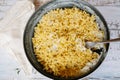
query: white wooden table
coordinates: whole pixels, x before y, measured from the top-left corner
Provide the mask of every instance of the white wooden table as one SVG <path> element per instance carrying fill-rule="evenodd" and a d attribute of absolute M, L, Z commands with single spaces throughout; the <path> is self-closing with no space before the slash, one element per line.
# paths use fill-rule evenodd
<path fill-rule="evenodd" d="M 94 72 L 82 80 L 120 80 L 120 43 L 118 42 L 116 43 L 112 43 L 110 44 L 110 48 L 107 56 L 105 60 L 99 68 Z M 102 13 L 106 20 L 108 24 L 110 32 L 110 36 L 111 38 L 115 38 L 120 37 L 120 0 L 85 0 L 88 1 L 92 4 Z M 0 49 L 0 80 L 26 80 L 28 79 L 21 68 L 21 66 L 7 53 L 4 49 Z M 0 20 L 5 16 L 5 12 L 17 1 L 19 0 L 0 0 Z M 49 79 L 44 76 L 40 74 L 33 68 L 32 75 L 28 77 L 32 77 L 33 80 L 44 80 Z"/>

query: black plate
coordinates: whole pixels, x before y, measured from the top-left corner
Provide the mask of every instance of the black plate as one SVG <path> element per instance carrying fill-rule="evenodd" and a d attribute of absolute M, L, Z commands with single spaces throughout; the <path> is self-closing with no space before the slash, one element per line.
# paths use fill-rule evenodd
<path fill-rule="evenodd" d="M 98 10 L 94 7 L 88 3 L 84 1 L 78 0 L 54 0 L 50 2 L 49 2 L 38 9 L 32 16 L 29 20 L 26 26 L 24 33 L 24 47 L 26 54 L 26 55 L 28 59 L 35 69 L 44 75 L 50 78 L 60 80 L 64 80 L 66 79 L 60 77 L 54 76 L 54 75 L 47 72 L 43 70 L 43 66 L 38 62 L 35 55 L 34 56 L 34 51 L 32 45 L 33 47 L 32 43 L 32 39 L 34 31 L 34 27 L 36 26 L 43 15 L 47 12 L 53 9 L 60 8 L 65 8 L 70 7 L 68 8 L 74 7 L 74 6 L 79 8 L 80 9 L 84 10 L 89 13 L 92 14 L 96 15 L 96 21 L 99 25 L 99 26 L 103 31 L 104 29 L 105 35 L 105 40 L 108 40 L 109 38 L 109 33 L 107 25 L 105 20 Z M 104 49 L 98 62 L 90 71 L 84 74 L 77 77 L 74 77 L 68 78 L 65 80 L 72 80 L 79 79 L 84 77 L 88 75 L 98 68 L 99 66 L 103 61 L 106 56 L 109 46 L 109 44 L 105 44 L 106 49 Z"/>

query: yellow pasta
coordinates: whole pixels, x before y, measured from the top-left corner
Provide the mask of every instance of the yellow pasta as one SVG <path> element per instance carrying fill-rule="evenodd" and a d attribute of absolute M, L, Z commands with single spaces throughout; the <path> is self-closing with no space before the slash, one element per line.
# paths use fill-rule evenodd
<path fill-rule="evenodd" d="M 45 70 L 48 72 L 52 73 L 56 76 L 67 77 L 73 77 L 82 74 L 82 71 L 81 71 L 86 65 L 88 63 L 93 60 L 98 58 L 99 56 L 97 53 L 93 52 L 85 47 L 85 42 L 88 41 L 99 41 L 103 39 L 103 31 L 100 31 L 96 22 L 95 21 L 95 16 L 93 15 L 91 15 L 84 11 L 74 7 L 72 8 L 67 8 L 63 9 L 59 8 L 54 10 L 49 11 L 48 13 L 44 15 L 35 28 L 34 36 L 32 39 L 34 50 L 36 56 L 39 62 L 44 66 L 44 70 Z M 98 33 L 99 35 L 99 36 L 97 35 Z"/>

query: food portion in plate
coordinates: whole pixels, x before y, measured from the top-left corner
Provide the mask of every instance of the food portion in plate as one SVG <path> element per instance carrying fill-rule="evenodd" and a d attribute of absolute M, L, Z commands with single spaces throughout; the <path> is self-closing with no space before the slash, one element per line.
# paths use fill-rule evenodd
<path fill-rule="evenodd" d="M 95 16 L 90 14 L 83 10 L 81 10 L 75 7 L 71 8 L 60 8 L 52 10 L 48 12 L 44 15 L 43 16 L 35 28 L 34 35 L 32 39 L 34 51 L 38 61 L 43 65 L 44 69 L 45 70 L 50 73 L 54 74 L 55 76 L 66 77 L 73 77 L 78 76 L 87 71 L 93 66 L 96 64 L 99 57 L 98 53 L 94 52 L 90 49 L 86 48 L 85 43 L 87 41 L 99 41 L 103 40 L 104 36 L 104 32 L 101 30 L 100 30 L 98 25 L 95 20 L 96 19 Z"/>

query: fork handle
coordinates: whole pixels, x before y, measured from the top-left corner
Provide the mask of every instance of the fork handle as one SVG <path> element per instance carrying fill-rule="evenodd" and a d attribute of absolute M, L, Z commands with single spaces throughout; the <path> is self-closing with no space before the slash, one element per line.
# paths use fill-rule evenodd
<path fill-rule="evenodd" d="M 112 39 L 100 42 L 101 43 L 105 43 L 116 42 L 120 42 L 120 38 L 114 38 L 116 39 Z"/>

